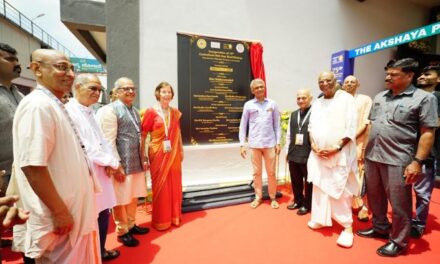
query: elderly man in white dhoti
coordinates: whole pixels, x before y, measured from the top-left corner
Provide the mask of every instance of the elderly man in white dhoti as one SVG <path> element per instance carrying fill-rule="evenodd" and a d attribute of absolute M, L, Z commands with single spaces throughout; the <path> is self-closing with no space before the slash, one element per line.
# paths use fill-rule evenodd
<path fill-rule="evenodd" d="M 356 110 L 353 96 L 342 90 L 336 90 L 336 82 L 335 75 L 331 72 L 324 72 L 319 75 L 318 82 L 323 96 L 316 101 L 312 108 L 309 125 L 309 132 L 312 150 L 308 162 L 309 182 L 313 183 L 312 207 L 311 218 L 307 225 L 312 229 L 317 229 L 327 226 L 332 226 L 332 218 L 344 228 L 336 243 L 343 247 L 351 247 L 353 242 L 351 200 L 353 195 L 357 195 L 359 189 L 354 174 L 357 166 L 356 159 L 356 147 L 355 143 L 356 131 Z"/>
<path fill-rule="evenodd" d="M 104 138 L 103 133 L 95 119 L 92 107 L 97 103 L 103 90 L 101 83 L 98 77 L 92 74 L 86 73 L 82 73 L 77 76 L 73 85 L 75 98 L 72 98 L 65 106 L 74 124 L 76 125 L 79 135 L 83 142 L 86 151 L 91 162 L 95 173 L 101 185 L 103 191 L 96 195 L 96 203 L 98 211 L 98 224 L 100 241 L 101 257 L 102 261 L 107 261 L 117 258 L 120 254 L 118 250 L 106 250 L 105 245 L 109 221 L 109 217 L 110 213 L 109 209 L 116 205 L 116 201 L 114 187 L 112 181 L 116 170 L 122 169 L 117 158 L 112 154 L 112 147 L 108 141 Z"/>

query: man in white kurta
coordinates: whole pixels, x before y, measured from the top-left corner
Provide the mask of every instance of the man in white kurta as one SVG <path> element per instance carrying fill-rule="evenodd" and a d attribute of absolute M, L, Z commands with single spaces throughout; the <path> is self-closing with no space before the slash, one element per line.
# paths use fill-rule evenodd
<path fill-rule="evenodd" d="M 126 246 L 131 247 L 137 246 L 140 242 L 132 235 L 141 235 L 149 232 L 149 228 L 141 227 L 136 225 L 136 210 L 138 197 L 146 197 L 146 185 L 145 170 L 147 169 L 145 161 L 145 154 L 141 152 L 140 141 L 140 118 L 136 108 L 133 105 L 136 94 L 136 89 L 132 80 L 122 77 L 116 81 L 115 86 L 118 100 L 99 109 L 97 115 L 97 119 L 101 127 L 105 137 L 112 145 L 113 153 L 118 159 L 122 165 L 123 169 L 116 173 L 113 181 L 116 197 L 116 205 L 113 209 L 113 217 L 115 221 L 118 240 Z"/>
<path fill-rule="evenodd" d="M 313 183 L 311 220 L 307 224 L 312 229 L 317 229 L 326 226 L 332 226 L 332 218 L 345 228 L 338 239 L 337 244 L 344 247 L 351 247 L 353 242 L 351 201 L 353 194 L 357 194 L 358 187 L 354 174 L 356 167 L 356 147 L 355 143 L 356 129 L 356 112 L 353 97 L 344 91 L 335 89 L 336 80 L 333 72 L 322 72 L 318 80 L 323 96 L 314 103 L 309 123 L 309 130 L 312 149 L 308 162 L 309 182 Z"/>
<path fill-rule="evenodd" d="M 100 190 L 99 183 L 90 172 L 85 153 L 63 106 L 59 99 L 70 89 L 74 78 L 73 67 L 66 56 L 56 50 L 37 50 L 32 55 L 31 69 L 37 78 L 37 88 L 22 100 L 17 109 L 13 125 L 13 137 L 15 172 L 12 179 L 12 185 L 8 192 L 18 194 L 21 198 L 24 209 L 30 211 L 29 219 L 26 224 L 14 230 L 14 249 L 24 252 L 25 256 L 35 259 L 36 263 L 100 263 L 100 256 L 96 254 L 99 249 L 99 242 L 96 235 L 96 221 L 95 192 Z"/>
<path fill-rule="evenodd" d="M 119 169 L 119 160 L 113 155 L 111 145 L 104 137 L 100 128 L 95 119 L 92 107 L 92 105 L 98 102 L 102 89 L 101 81 L 94 74 L 81 74 L 76 77 L 73 87 L 75 98 L 69 100 L 66 106 L 67 111 L 75 124 L 82 140 L 89 158 L 93 164 L 94 171 L 99 181 L 103 191 L 96 194 L 97 212 L 99 213 L 98 220 L 102 260 L 110 260 L 119 257 L 119 251 L 115 250 L 105 250 L 105 244 L 109 220 L 109 209 L 116 205 L 116 199 L 111 177 L 113 170 Z"/>

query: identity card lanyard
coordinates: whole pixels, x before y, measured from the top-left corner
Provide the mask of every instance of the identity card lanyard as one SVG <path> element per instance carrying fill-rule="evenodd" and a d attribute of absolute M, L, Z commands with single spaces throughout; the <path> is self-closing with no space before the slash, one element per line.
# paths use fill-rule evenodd
<path fill-rule="evenodd" d="M 130 109 L 125 105 L 127 111 L 129 115 L 129 117 L 131 121 L 135 127 L 135 128 L 137 132 L 139 136 L 140 134 L 140 120 L 138 120 L 138 116 L 137 115 L 133 113 L 133 109 Z"/>
<path fill-rule="evenodd" d="M 162 118 L 164 125 L 165 135 L 165 139 L 163 142 L 163 149 L 165 153 L 171 151 L 171 143 L 168 137 L 169 129 L 171 121 L 171 115 L 169 107 L 168 110 L 168 119 L 169 121 L 167 125 L 166 119 L 164 115 L 163 110 L 160 106 L 155 107 L 157 108 L 156 111 L 161 118 Z"/>
<path fill-rule="evenodd" d="M 298 112 L 297 119 L 298 129 L 299 129 L 297 134 L 295 136 L 295 144 L 298 145 L 303 145 L 304 141 L 304 135 L 301 131 L 304 124 L 309 115 L 310 115 L 311 112 L 310 109 L 302 121 L 301 123 L 300 120 L 300 111 L 301 113 L 300 109 Z"/>
<path fill-rule="evenodd" d="M 85 159 L 88 167 L 89 173 L 92 177 L 93 179 L 93 173 L 92 166 L 85 149 L 85 145 L 83 143 L 75 125 L 73 121 L 67 111 L 64 105 L 58 98 L 45 88 L 38 85 L 37 89 L 41 91 L 47 95 L 50 98 L 57 103 L 57 104 L 62 110 L 66 116 L 72 128 L 77 139 L 80 144 L 82 151 L 83 149 L 84 157 Z"/>

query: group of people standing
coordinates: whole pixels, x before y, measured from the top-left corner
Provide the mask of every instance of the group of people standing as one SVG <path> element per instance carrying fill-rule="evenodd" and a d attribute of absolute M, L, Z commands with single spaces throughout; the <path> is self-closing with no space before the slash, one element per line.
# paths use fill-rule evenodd
<path fill-rule="evenodd" d="M 172 85 L 162 81 L 156 88 L 154 94 L 158 103 L 145 111 L 142 119 L 134 105 L 137 89 L 133 81 L 125 76 L 117 80 L 112 91 L 114 101 L 104 106 L 95 114 L 91 106 L 98 102 L 103 86 L 94 74 L 81 74 L 75 77 L 74 67 L 65 55 L 55 50 L 40 49 L 33 52 L 30 67 L 37 80 L 37 87 L 25 98 L 11 82 L 22 72 L 14 48 L 0 42 L 0 103 L 2 134 L 1 168 L 11 179 L 2 186 L 3 196 L 7 185 L 10 197 L 1 198 L 3 224 L 26 223 L 14 226 L 13 249 L 23 253 L 26 263 L 98 263 L 119 257 L 118 250 L 106 250 L 105 245 L 110 216 L 112 212 L 119 241 L 125 246 L 134 247 L 140 245 L 137 236 L 147 234 L 150 229 L 136 225 L 137 198 L 146 196 L 146 171 L 150 169 L 153 195 L 152 228 L 164 230 L 181 224 L 182 185 L 181 164 L 184 157 L 180 126 L 181 113 L 169 105 L 175 95 Z M 344 227 L 336 243 L 343 247 L 353 246 L 353 208 L 357 209 L 359 221 L 368 221 L 368 209 L 372 212 L 372 228 L 356 231 L 362 237 L 387 239 L 386 243 L 376 251 L 380 256 L 398 256 L 407 250 L 410 236 L 418 238 L 424 234 L 434 180 L 436 159 L 440 145 L 434 141 L 439 120 L 438 95 L 434 89 L 440 82 L 440 67 L 426 67 L 418 79 L 419 90 L 412 83 L 417 75 L 418 62 L 409 58 L 391 62 L 386 68 L 385 89 L 372 99 L 357 92 L 360 83 L 355 76 L 348 76 L 339 90 L 333 72 L 322 72 L 317 79 L 322 95 L 312 104 L 311 90 L 305 89 L 298 90 L 296 99 L 299 109 L 291 113 L 286 138 L 286 150 L 292 183 L 293 201 L 286 207 L 300 215 L 311 213 L 309 228 L 318 229 L 332 225 L 332 219 Z M 263 203 L 262 162 L 267 170 L 270 206 L 277 210 L 275 161 L 281 150 L 280 112 L 276 103 L 266 97 L 265 82 L 256 78 L 249 86 L 255 98 L 245 103 L 239 129 L 240 153 L 243 158 L 247 157 L 247 143 L 250 149 L 255 197 L 250 206 L 255 209 Z M 412 184 L 416 193 L 416 215 L 412 217 Z M 74 98 L 65 103 L 61 101 L 64 95 L 73 90 Z M 392 225 L 387 218 L 388 201 L 392 208 Z M 368 200 L 368 208 L 364 203 L 364 193 Z"/>
<path fill-rule="evenodd" d="M 183 159 L 183 150 L 180 129 L 180 112 L 169 105 L 175 94 L 170 84 L 165 82 L 159 83 L 154 94 L 159 104 L 146 110 L 142 120 L 133 104 L 136 97 L 137 89 L 132 80 L 124 77 L 118 79 L 113 90 L 114 101 L 100 108 L 95 115 L 92 106 L 99 100 L 103 87 L 98 77 L 92 74 L 80 74 L 75 77 L 74 67 L 63 53 L 48 49 L 39 49 L 32 53 L 30 68 L 37 80 L 37 87 L 24 98 L 12 84 L 1 80 L 1 92 L 6 94 L 12 107 L 1 110 L 10 110 L 9 121 L 11 150 L 8 171 L 11 177 L 8 187 L 8 195 L 18 195 L 17 205 L 25 210 L 17 210 L 10 213 L 11 221 L 26 224 L 13 226 L 13 250 L 24 253 L 25 263 L 96 263 L 117 258 L 121 252 L 114 250 L 106 250 L 105 245 L 111 211 L 114 220 L 119 242 L 128 247 L 134 247 L 140 244 L 136 236 L 147 234 L 150 229 L 136 225 L 138 198 L 147 196 L 146 171 L 150 168 L 153 194 L 152 227 L 158 230 L 166 230 L 172 225 L 178 226 L 181 221 L 182 186 L 181 177 L 181 163 Z M 6 44 L 0 44 L 0 71 L 11 80 L 19 76 L 20 68 L 15 49 Z M 75 97 L 66 102 L 62 102 L 63 95 L 72 91 Z M 13 207 L 8 198 L 7 205 Z"/>
<path fill-rule="evenodd" d="M 292 210 L 298 209 L 297 214 L 304 215 L 311 212 L 311 218 L 307 225 L 313 230 L 331 226 L 333 219 L 344 228 L 337 240 L 337 245 L 348 248 L 352 247 L 354 238 L 352 213 L 357 212 L 359 221 L 369 221 L 368 208 L 364 202 L 365 194 L 372 213 L 372 228 L 356 231 L 360 237 L 379 238 L 389 240 L 376 251 L 381 256 L 394 257 L 404 253 L 408 247 L 409 237 L 420 238 L 425 229 L 430 199 L 434 184 L 436 157 L 439 151 L 438 142 L 434 146 L 435 132 L 439 124 L 438 93 L 435 89 L 440 82 L 440 66 L 425 67 L 417 81 L 420 90 L 412 84 L 418 72 L 418 62 L 409 57 L 391 62 L 386 66 L 385 85 L 387 89 L 375 96 L 374 100 L 357 92 L 361 82 L 354 76 L 346 77 L 340 90 L 333 72 L 322 72 L 318 78 L 318 84 L 322 93 L 312 106 L 312 96 L 309 89 L 302 89 L 297 92 L 297 104 L 299 108 L 291 114 L 286 135 L 286 150 L 292 184 L 293 200 L 286 208 Z M 240 125 L 241 156 L 246 157 L 246 131 L 249 126 L 247 137 L 252 157 L 255 197 L 250 207 L 255 208 L 261 204 L 262 159 L 266 166 L 272 208 L 279 208 L 276 199 L 275 156 L 279 154 L 280 134 L 279 111 L 275 102 L 265 97 L 264 82 L 258 79 L 251 82 L 251 91 L 256 97 L 245 104 Z M 416 216 L 412 218 L 412 184 L 416 194 Z M 388 201 L 392 208 L 392 225 L 387 218 Z"/>

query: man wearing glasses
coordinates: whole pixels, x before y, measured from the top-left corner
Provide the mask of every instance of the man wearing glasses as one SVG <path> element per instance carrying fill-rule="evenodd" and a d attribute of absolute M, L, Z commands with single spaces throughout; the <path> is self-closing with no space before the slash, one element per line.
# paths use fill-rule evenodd
<path fill-rule="evenodd" d="M 106 261 L 117 258 L 120 254 L 118 250 L 106 250 L 105 245 L 110 213 L 109 209 L 116 205 L 116 199 L 111 177 L 114 173 L 114 170 L 122 169 L 119 166 L 119 160 L 113 155 L 111 145 L 104 137 L 100 128 L 95 119 L 92 105 L 98 102 L 101 93 L 103 89 L 99 78 L 92 74 L 79 74 L 74 81 L 74 97 L 66 104 L 66 108 L 75 124 L 82 140 L 89 158 L 93 165 L 94 171 L 103 190 L 96 195 L 97 208 L 99 213 L 98 222 L 101 251 L 101 260 Z"/>
<path fill-rule="evenodd" d="M 388 239 L 387 243 L 377 249 L 377 254 L 388 257 L 394 257 L 404 253 L 408 246 L 411 226 L 412 208 L 412 184 L 421 176 L 423 163 L 429 155 L 434 141 L 434 135 L 435 129 L 438 125 L 437 112 L 437 104 L 435 96 L 413 86 L 412 81 L 418 68 L 418 62 L 410 58 L 406 58 L 390 63 L 386 68 L 385 84 L 388 89 L 375 96 L 370 114 L 371 128 L 366 149 L 365 161 L 367 193 L 370 208 L 373 213 L 372 228 L 360 230 L 356 233 L 362 237 Z M 387 214 L 388 200 L 392 207 L 392 224 L 388 221 Z"/>
<path fill-rule="evenodd" d="M 105 137 L 111 144 L 113 148 L 113 154 L 117 157 L 120 162 L 120 169 L 115 173 L 113 182 L 116 196 L 116 205 L 112 211 L 119 242 L 128 247 L 136 247 L 140 242 L 132 235 L 141 235 L 149 232 L 148 228 L 140 227 L 135 224 L 136 216 L 136 210 L 138 197 L 146 197 L 146 183 L 145 172 L 146 170 L 145 157 L 140 144 L 140 117 L 138 111 L 133 105 L 136 94 L 136 89 L 132 80 L 124 77 L 121 77 L 115 83 L 116 93 L 118 99 L 110 104 L 100 108 L 97 114 L 97 119 L 100 124 Z"/>
<path fill-rule="evenodd" d="M 280 152 L 280 114 L 278 106 L 275 101 L 265 97 L 265 82 L 261 79 L 253 79 L 250 84 L 251 92 L 256 97 L 248 101 L 244 104 L 239 130 L 240 150 L 240 154 L 243 158 L 247 158 L 246 140 L 250 149 L 253 171 L 253 181 L 255 193 L 255 197 L 251 204 L 251 208 L 256 208 L 263 202 L 263 194 L 262 165 L 264 161 L 268 179 L 268 190 L 271 201 L 271 206 L 274 210 L 279 208 L 279 204 L 276 200 L 276 195 L 277 183 L 275 170 L 276 164 L 276 157 Z M 249 128 L 248 136 L 246 138 L 246 132 Z"/>
<path fill-rule="evenodd" d="M 14 227 L 14 249 L 24 252 L 26 257 L 36 259 L 36 263 L 95 263 L 99 257 L 96 253 L 99 249 L 96 233 L 96 223 L 95 192 L 99 192 L 100 186 L 91 170 L 82 142 L 61 100 L 62 96 L 71 89 L 74 78 L 73 66 L 65 55 L 58 51 L 46 49 L 40 49 L 33 52 L 30 67 L 37 80 L 37 88 L 23 99 L 18 106 L 14 119 L 13 128 L 13 141 L 15 172 L 12 176 L 8 191 L 21 197 L 24 210 L 30 211 L 29 220 L 25 225 Z"/>

